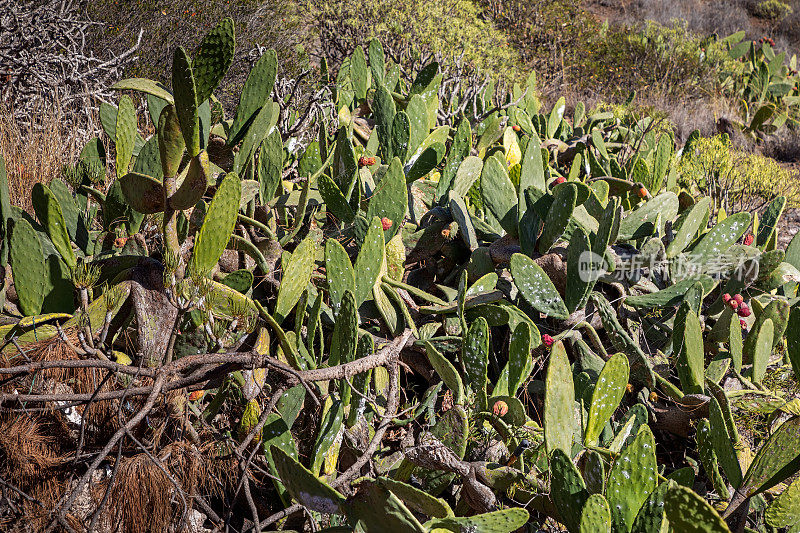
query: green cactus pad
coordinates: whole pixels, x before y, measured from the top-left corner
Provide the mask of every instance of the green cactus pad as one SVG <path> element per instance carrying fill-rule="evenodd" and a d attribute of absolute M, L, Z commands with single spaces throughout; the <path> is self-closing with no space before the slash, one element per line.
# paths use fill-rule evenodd
<path fill-rule="evenodd" d="M 526 322 L 522 322 L 513 329 L 511 336 L 509 349 L 508 374 L 508 395 L 515 396 L 518 390 L 526 381 L 532 372 L 533 364 L 531 354 L 532 349 L 540 344 L 540 340 L 538 336 L 538 330 Z M 536 332 L 536 338 L 533 337 Z"/>
<path fill-rule="evenodd" d="M 627 357 L 623 354 L 617 353 L 610 358 L 605 364 L 594 387 L 585 433 L 585 442 L 589 445 L 596 445 L 600 435 L 605 425 L 614 413 L 626 391 L 629 375 L 629 366 Z"/>
<path fill-rule="evenodd" d="M 553 318 L 565 320 L 569 314 L 568 310 L 552 282 L 545 272 L 531 259 L 527 256 L 518 253 L 513 255 L 510 261 L 510 268 L 515 284 L 524 298 L 535 309 Z"/>
<path fill-rule="evenodd" d="M 643 425 L 634 439 L 621 453 L 610 470 L 606 494 L 611 508 L 612 525 L 615 531 L 630 531 L 640 508 L 657 485 L 657 464 L 655 450 L 655 441 L 652 433 L 647 425 Z"/>
<path fill-rule="evenodd" d="M 551 348 L 550 359 L 548 367 L 545 385 L 544 416 L 544 433 L 546 448 L 550 453 L 559 448 L 567 454 L 571 453 L 574 434 L 574 412 L 573 408 L 575 399 L 572 374 L 563 342 L 557 341 Z"/>
<path fill-rule="evenodd" d="M 225 75 L 233 60 L 235 44 L 235 34 L 234 23 L 231 18 L 225 18 L 204 37 L 192 63 L 196 84 L 197 102 L 202 103 L 210 97 L 214 90 Z"/>
<path fill-rule="evenodd" d="M 468 155 L 464 159 L 459 166 L 453 181 L 451 188 L 452 193 L 457 196 L 462 197 L 468 194 L 473 185 L 481 176 L 483 169 L 484 162 L 476 156 Z"/>
<path fill-rule="evenodd" d="M 715 285 L 715 281 L 710 276 L 701 276 L 699 277 L 680 281 L 661 290 L 652 293 L 625 297 L 625 303 L 634 307 L 649 309 L 650 308 L 660 308 L 678 305 L 684 298 L 688 290 L 692 288 L 698 281 L 702 284 L 705 293 L 709 292 Z"/>
<path fill-rule="evenodd" d="M 489 327 L 484 317 L 480 317 L 471 324 L 465 338 L 462 353 L 462 358 L 468 382 L 468 386 L 477 396 L 477 409 L 485 410 L 487 406 L 487 394 L 486 390 L 489 353 Z"/>
<path fill-rule="evenodd" d="M 567 249 L 567 283 L 564 300 L 567 309 L 571 313 L 584 307 L 595 281 L 592 276 L 584 280 L 585 276 L 581 276 L 582 272 L 585 267 L 585 258 L 590 249 L 589 239 L 586 233 L 582 228 L 578 228 L 573 234 Z"/>
<path fill-rule="evenodd" d="M 599 494 L 592 494 L 586 501 L 581 514 L 579 529 L 580 533 L 610 533 L 611 523 L 609 504 L 603 496 Z"/>
<path fill-rule="evenodd" d="M 408 207 L 408 194 L 402 164 L 399 158 L 395 157 L 391 161 L 387 170 L 377 184 L 375 190 L 368 200 L 367 219 L 371 221 L 373 217 L 388 218 L 392 223 L 388 230 L 385 230 L 385 238 L 388 242 L 399 230 Z"/>
<path fill-rule="evenodd" d="M 453 516 L 453 512 L 449 505 L 444 500 L 432 496 L 427 493 L 408 484 L 388 478 L 380 477 L 376 481 L 380 485 L 386 488 L 399 498 L 414 511 L 432 518 L 444 518 L 449 516 Z"/>
<path fill-rule="evenodd" d="M 454 517 L 432 520 L 425 524 L 429 531 L 440 530 L 459 532 L 490 533 L 512 533 L 523 527 L 528 522 L 529 514 L 527 510 L 520 508 L 511 508 L 467 517 Z"/>
<path fill-rule="evenodd" d="M 128 204 L 137 211 L 144 214 L 150 214 L 163 212 L 165 208 L 164 199 L 165 194 L 163 185 L 160 181 L 148 176 L 131 172 L 122 177 L 119 181 L 122 191 Z"/>
<path fill-rule="evenodd" d="M 209 272 L 218 261 L 226 247 L 234 228 L 239 208 L 239 199 L 241 195 L 241 181 L 235 173 L 228 173 L 222 181 L 210 204 L 202 225 L 196 237 L 191 262 L 196 272 Z"/>
<path fill-rule="evenodd" d="M 720 496 L 721 498 L 726 500 L 730 498 L 727 486 L 719 470 L 719 462 L 714 450 L 713 443 L 710 433 L 710 424 L 708 420 L 704 418 L 697 421 L 695 437 L 697 448 L 699 458 L 707 477 L 711 482 L 714 489 Z"/>
<path fill-rule="evenodd" d="M 297 303 L 308 285 L 315 263 L 317 246 L 312 237 L 310 236 L 304 239 L 297 246 L 286 264 L 282 266 L 283 276 L 278 293 L 274 311 L 275 317 L 278 322 L 282 322 Z"/>
<path fill-rule="evenodd" d="M 668 490 L 676 483 L 672 481 L 665 481 L 658 486 L 650 495 L 641 507 L 631 529 L 632 533 L 648 533 L 656 531 L 661 531 L 661 527 L 665 520 L 664 505 L 664 499 Z"/>
<path fill-rule="evenodd" d="M 445 384 L 453 393 L 453 400 L 455 404 L 463 405 L 465 396 L 463 382 L 458 372 L 451 362 L 444 357 L 430 342 L 426 341 L 424 343 L 429 362 L 435 371 Z"/>
<path fill-rule="evenodd" d="M 663 186 L 665 177 L 666 177 L 674 151 L 674 142 L 670 134 L 661 134 L 657 145 L 653 162 L 652 181 L 647 187 L 652 193 L 657 194 Z"/>
<path fill-rule="evenodd" d="M 348 203 L 344 195 L 335 182 L 324 174 L 319 176 L 318 181 L 319 192 L 325 203 L 327 208 L 336 218 L 349 223 L 355 218 L 356 214 Z"/>
<path fill-rule="evenodd" d="M 239 151 L 234 154 L 233 171 L 239 174 L 245 174 L 255 152 L 264 139 L 268 136 L 276 124 L 279 117 L 279 106 L 274 102 L 269 101 L 261 108 L 260 108 L 244 133 Z"/>
<path fill-rule="evenodd" d="M 399 111 L 394 117 L 392 124 L 391 137 L 390 141 L 391 147 L 391 153 L 405 163 L 409 159 L 409 151 L 410 121 L 405 111 Z"/>
<path fill-rule="evenodd" d="M 27 220 L 20 219 L 15 222 L 10 241 L 10 258 L 14 283 L 18 296 L 21 312 L 28 316 L 40 314 L 45 296 L 46 285 L 49 276 L 45 262 L 41 244 L 38 234 Z"/>
<path fill-rule="evenodd" d="M 605 459 L 597 452 L 593 450 L 585 450 L 581 458 L 581 472 L 587 488 L 590 494 L 601 494 L 605 492 Z"/>
<path fill-rule="evenodd" d="M 177 190 L 168 200 L 171 208 L 177 210 L 184 210 L 193 207 L 204 195 L 208 186 L 210 175 L 208 155 L 203 149 L 196 157 L 191 158 L 186 174 L 182 182 L 178 184 Z"/>
<path fill-rule="evenodd" d="M 517 214 L 516 210 L 517 196 L 514 185 L 509 178 L 505 162 L 501 157 L 494 155 L 486 159 L 481 174 L 481 193 L 484 203 L 508 233 L 517 234 Z"/>
<path fill-rule="evenodd" d="M 383 48 L 379 40 L 374 38 L 369 42 L 368 49 L 368 54 L 370 70 L 376 83 L 383 83 L 386 73 L 385 57 Z"/>
<path fill-rule="evenodd" d="M 414 516 L 399 497 L 387 488 L 372 481 L 365 480 L 358 485 L 355 495 L 348 499 L 345 510 L 352 523 L 357 523 L 365 533 L 402 533 L 409 532 L 426 533 L 426 529 Z"/>
<path fill-rule="evenodd" d="M 408 162 L 404 167 L 404 171 L 406 175 L 406 183 L 410 184 L 417 180 L 426 176 L 438 166 L 444 157 L 446 151 L 444 143 L 436 142 L 428 146 L 423 143 L 418 153 L 411 156 Z"/>
<path fill-rule="evenodd" d="M 340 306 L 337 313 L 331 343 L 329 360 L 328 364 L 332 366 L 351 361 L 355 358 L 358 328 L 358 314 L 355 303 L 355 298 L 353 294 L 350 290 L 346 290 L 343 294 Z"/>
<path fill-rule="evenodd" d="M 713 227 L 690 251 L 690 258 L 700 264 L 703 264 L 713 258 L 717 257 L 723 253 L 744 235 L 751 223 L 751 217 L 749 213 L 743 212 L 731 215 Z"/>
<path fill-rule="evenodd" d="M 345 292 L 348 291 L 355 292 L 355 273 L 350 260 L 343 246 L 335 239 L 327 239 L 325 246 L 325 254 L 326 276 L 328 287 L 331 307 L 335 317 L 338 314 L 338 310 Z"/>
<path fill-rule="evenodd" d="M 173 56 L 172 79 L 176 111 L 187 150 L 192 158 L 200 152 L 200 133 L 196 85 L 190 57 L 183 47 L 178 47 L 175 51 Z"/>
<path fill-rule="evenodd" d="M 767 207 L 762 214 L 759 222 L 757 234 L 755 240 L 755 245 L 763 250 L 772 238 L 775 232 L 780 218 L 787 204 L 787 198 L 784 196 L 777 196 Z"/>
<path fill-rule="evenodd" d="M 787 327 L 790 311 L 790 307 L 788 302 L 781 298 L 776 298 L 771 301 L 758 313 L 747 337 L 744 342 L 743 348 L 744 362 L 749 363 L 753 362 L 752 356 L 756 351 L 759 333 L 762 327 L 764 322 L 768 319 L 772 320 L 774 330 L 773 333 L 773 341 L 769 349 L 775 348 L 783 337 Z"/>
<path fill-rule="evenodd" d="M 537 138 L 533 138 L 528 142 L 521 165 L 520 186 L 520 191 L 523 191 L 529 187 L 533 187 L 542 192 L 546 190 L 544 163 L 542 157 L 541 146 Z"/>
<path fill-rule="evenodd" d="M 449 190 L 454 187 L 455 180 L 457 173 L 466 157 L 470 156 L 470 151 L 472 140 L 472 131 L 468 119 L 462 119 L 457 126 L 453 142 L 449 150 L 442 174 L 437 185 L 437 199 L 446 198 Z M 482 168 L 478 167 L 476 179 L 480 174 Z M 457 196 L 463 197 L 466 192 L 466 190 Z M 470 188 L 474 179 L 470 183 Z"/>
<path fill-rule="evenodd" d="M 676 316 L 673 334 L 673 350 L 676 355 L 676 365 L 683 392 L 687 394 L 702 394 L 704 390 L 703 384 L 704 380 L 705 363 L 702 327 L 696 313 L 689 307 L 688 303 L 683 303 Z"/>
<path fill-rule="evenodd" d="M 791 365 L 795 375 L 800 376 L 800 306 L 795 305 L 791 309 L 789 318 L 787 322 L 786 336 L 787 344 L 787 354 Z"/>
<path fill-rule="evenodd" d="M 57 178 L 50 182 L 49 188 L 59 203 L 70 240 L 72 241 L 85 251 L 89 243 L 89 236 L 86 221 L 72 192 L 63 180 Z"/>
<path fill-rule="evenodd" d="M 327 468 L 332 460 L 334 469 L 326 469 L 325 475 L 329 471 L 335 471 L 335 464 L 338 454 L 338 449 L 342 436 L 340 432 L 343 428 L 344 406 L 343 402 L 339 400 L 328 400 L 324 409 L 313 451 L 313 456 L 311 464 L 311 471 L 316 474 L 325 463 Z"/>
<path fill-rule="evenodd" d="M 671 526 L 674 530 L 689 533 L 731 533 L 725 522 L 714 509 L 705 500 L 690 489 L 679 485 L 674 485 L 669 488 L 664 499 L 664 509 Z"/>
<path fill-rule="evenodd" d="M 679 219 L 680 224 L 677 228 L 674 238 L 666 248 L 666 254 L 667 258 L 673 258 L 683 251 L 693 241 L 708 219 L 711 201 L 709 197 L 701 198 L 701 199 L 687 210 Z"/>
<path fill-rule="evenodd" d="M 757 332 L 752 332 L 748 337 L 748 341 L 751 337 L 755 337 L 754 349 L 752 353 L 752 381 L 759 384 L 763 380 L 770 357 L 772 353 L 772 346 L 775 336 L 773 321 L 769 318 L 761 323 L 761 326 Z"/>
<path fill-rule="evenodd" d="M 673 220 L 677 215 L 679 208 L 679 203 L 677 195 L 673 192 L 664 192 L 647 201 L 639 207 L 627 215 L 620 223 L 619 238 L 623 240 L 634 238 L 646 233 L 644 227 L 648 225 L 653 225 L 657 223 L 657 218 L 660 214 L 660 226 L 656 228 L 661 233 L 663 233 L 663 225 L 668 220 Z M 654 233 L 651 230 L 649 234 Z"/>
<path fill-rule="evenodd" d="M 355 271 L 356 287 L 355 295 L 357 308 L 369 298 L 376 283 L 381 277 L 384 262 L 385 246 L 384 233 L 381 221 L 378 217 L 373 217 L 368 227 L 364 242 L 354 264 Z"/>
<path fill-rule="evenodd" d="M 137 125 L 136 114 L 133 102 L 129 96 L 125 95 L 120 99 L 119 107 L 117 111 L 115 138 L 116 160 L 116 167 L 117 177 L 126 174 L 133 156 L 137 133 Z"/>
<path fill-rule="evenodd" d="M 318 478 L 309 470 L 279 447 L 272 445 L 269 449 L 280 478 L 293 498 L 306 507 L 317 512 L 329 514 L 339 513 L 345 502 L 344 496 Z"/>
<path fill-rule="evenodd" d="M 144 78 L 128 78 L 115 83 L 109 88 L 116 90 L 133 90 L 154 96 L 171 104 L 173 103 L 173 97 L 168 88 L 158 82 Z"/>
<path fill-rule="evenodd" d="M 177 112 L 174 106 L 170 105 L 163 108 L 158 120 L 158 138 L 160 158 L 163 175 L 167 177 L 176 177 L 186 146 L 180 127 Z"/>
<path fill-rule="evenodd" d="M 350 75 L 355 96 L 358 100 L 362 100 L 366 99 L 367 90 L 369 85 L 369 76 L 365 53 L 362 47 L 358 44 L 350 57 Z"/>
<path fill-rule="evenodd" d="M 358 168 L 356 158 L 353 147 L 347 127 L 341 126 L 337 134 L 332 166 L 333 180 L 345 196 L 348 201 L 358 173 Z"/>
<path fill-rule="evenodd" d="M 36 183 L 33 187 L 31 193 L 31 201 L 37 217 L 43 226 L 55 248 L 70 269 L 76 267 L 76 258 L 70 240 L 60 205 L 50 188 L 40 183 Z"/>
<path fill-rule="evenodd" d="M 797 478 L 769 505 L 765 513 L 765 522 L 769 525 L 776 528 L 789 527 L 796 526 L 800 521 L 800 478 Z"/>
<path fill-rule="evenodd" d="M 284 150 L 280 132 L 276 129 L 266 137 L 262 143 L 259 152 L 259 166 L 258 179 L 260 186 L 260 198 L 262 203 L 267 203 L 273 198 L 281 182 L 284 160 Z M 314 173 L 319 168 L 305 169 L 305 163 L 314 158 L 309 153 L 316 153 L 318 159 L 318 150 L 314 151 L 316 143 L 312 143 L 305 153 L 298 170 L 299 174 L 304 177 Z M 318 161 L 320 167 L 322 162 Z"/>
<path fill-rule="evenodd" d="M 158 142 L 158 136 L 154 135 L 145 142 L 134 162 L 132 170 L 134 172 L 151 176 L 157 179 L 163 179 L 163 168 L 161 163 Z M 179 134 L 178 137 L 182 139 Z"/>
<path fill-rule="evenodd" d="M 541 253 L 546 253 L 550 248 L 564 233 L 575 209 L 578 192 L 577 186 L 571 182 L 567 182 L 557 185 L 554 189 L 554 198 L 546 217 L 544 220 L 544 226 L 538 242 L 538 248 Z"/>
<path fill-rule="evenodd" d="M 412 156 L 426 139 L 429 133 L 426 101 L 419 95 L 413 95 L 405 109 L 408 121 L 408 140 L 406 150 L 407 157 Z M 399 152 L 395 152 L 395 156 L 403 159 Z M 402 161 L 407 161 L 407 158 Z"/>
<path fill-rule="evenodd" d="M 389 160 L 396 155 L 392 150 L 392 132 L 393 122 L 396 112 L 396 107 L 390 91 L 382 84 L 377 87 L 373 101 L 373 112 L 376 122 L 376 132 L 378 136 L 380 150 L 378 155 L 384 160 Z"/>
<path fill-rule="evenodd" d="M 750 497 L 769 489 L 793 475 L 800 469 L 800 426 L 800 417 L 795 416 L 779 426 L 759 450 L 748 469 L 741 486 L 738 492 Z"/>
<path fill-rule="evenodd" d="M 276 464 L 271 452 L 272 445 L 280 449 L 288 456 L 295 461 L 299 460 L 296 444 L 287 424 L 283 418 L 278 413 L 270 413 L 267 417 L 266 422 L 262 431 L 262 438 L 261 442 L 264 455 L 268 462 L 270 473 L 274 476 L 273 483 L 281 498 L 286 506 L 290 503 L 289 498 L 286 497 L 287 491 L 283 484 L 277 477 L 279 473 L 277 469 Z"/>
<path fill-rule="evenodd" d="M 277 55 L 274 49 L 270 49 L 261 56 L 255 64 L 243 86 L 242 91 L 228 138 L 228 143 L 231 147 L 242 140 L 252 120 L 261 108 L 269 103 L 277 74 Z"/>
<path fill-rule="evenodd" d="M 585 483 L 580 473 L 566 453 L 560 449 L 553 449 L 550 460 L 551 483 L 550 490 L 550 497 L 559 513 L 563 522 L 570 531 L 580 532 L 581 511 L 589 497 L 589 493 L 586 489 Z"/>

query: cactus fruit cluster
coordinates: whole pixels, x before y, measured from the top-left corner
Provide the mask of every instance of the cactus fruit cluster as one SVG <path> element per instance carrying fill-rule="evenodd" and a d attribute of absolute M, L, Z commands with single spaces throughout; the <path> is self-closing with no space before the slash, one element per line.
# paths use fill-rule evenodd
<path fill-rule="evenodd" d="M 334 112 L 317 114 L 300 145 L 293 129 L 304 116 L 274 90 L 279 67 L 274 50 L 256 60 L 231 117 L 213 94 L 233 61 L 236 31 L 228 18 L 212 29 L 194 52 L 175 49 L 170 87 L 145 78 L 119 81 L 120 103 L 100 108 L 106 140 L 92 139 L 66 177 L 32 191 L 33 214 L 11 205 L 2 159 L 0 163 L 0 262 L 4 269 L 1 375 L 27 363 L 26 350 L 46 342 L 64 343 L 73 359 L 95 361 L 109 372 L 104 391 L 169 389 L 170 415 L 157 435 L 128 428 L 131 443 L 145 437 L 175 484 L 183 483 L 159 442 L 182 438 L 224 460 L 243 461 L 239 489 L 225 484 L 165 500 L 179 520 L 182 505 L 195 505 L 215 527 L 236 514 L 254 529 L 326 527 L 325 531 L 511 532 L 557 526 L 572 532 L 797 530 L 800 459 L 800 409 L 790 390 L 775 386 L 777 374 L 795 382 L 800 374 L 800 236 L 782 251 L 775 236 L 787 199 L 778 196 L 759 214 L 721 212 L 713 201 L 679 185 L 681 148 L 649 118 L 624 125 L 611 114 L 577 105 L 568 114 L 563 97 L 547 112 L 537 97 L 534 79 L 505 93 L 486 85 L 477 93 L 444 82 L 437 62 L 410 70 L 387 59 L 378 40 L 356 47 L 333 77 L 323 63 L 318 87 L 331 89 Z M 47 388 L 32 380 L 29 395 L 0 381 L 0 406 L 17 405 Z M 764 420 L 757 434 L 742 422 L 749 417 Z M 146 138 L 138 125 L 150 120 L 153 134 Z M 98 179 L 97 166 L 114 170 Z"/>

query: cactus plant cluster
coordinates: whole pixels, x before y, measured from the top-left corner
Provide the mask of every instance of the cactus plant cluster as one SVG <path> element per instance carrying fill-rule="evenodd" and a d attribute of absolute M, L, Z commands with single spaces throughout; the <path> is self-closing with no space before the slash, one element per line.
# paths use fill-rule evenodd
<path fill-rule="evenodd" d="M 463 88 L 442 89 L 442 76 L 435 61 L 409 76 L 385 57 L 378 40 L 356 48 L 331 82 L 336 113 L 319 124 L 316 139 L 296 151 L 282 125 L 301 114 L 272 100 L 279 65 L 273 50 L 255 62 L 232 116 L 227 117 L 213 93 L 233 60 L 234 26 L 228 18 L 212 29 L 192 55 L 180 47 L 174 53 L 171 88 L 146 79 L 121 80 L 119 105 L 100 109 L 109 144 L 94 138 L 66 178 L 33 188 L 33 215 L 11 205 L 0 160 L 1 262 L 11 268 L 4 287 L 3 361 L 24 365 L 24 348 L 51 339 L 66 343 L 79 359 L 107 360 L 119 388 L 141 378 L 123 367 L 186 372 L 180 414 L 198 441 L 212 438 L 258 467 L 244 497 L 218 498 L 271 525 L 309 521 L 330 531 L 532 531 L 557 521 L 570 532 L 731 531 L 795 528 L 800 519 L 795 475 L 800 469 L 800 414 L 795 397 L 765 384 L 776 371 L 800 376 L 800 236 L 785 250 L 777 248 L 777 227 L 787 199 L 776 197 L 761 214 L 714 212 L 712 201 L 681 188 L 675 139 L 648 118 L 625 126 L 607 112 L 590 112 L 580 103 L 568 115 L 563 97 L 547 112 L 536 97 L 534 83 L 504 93 L 489 87 L 462 106 Z M 759 440 L 743 434 L 733 413 L 751 410 L 755 400 L 769 427 Z M 144 102 L 155 133 L 143 138 L 133 98 Z M 85 169 L 113 166 L 106 182 Z M 224 419 L 232 431 L 213 433 L 205 428 Z M 693 453 L 664 453 L 677 439 Z M 448 123 L 452 109 L 462 109 L 455 124 Z M 397 358 L 406 370 L 401 390 Z"/>
<path fill-rule="evenodd" d="M 796 55 L 788 57 L 786 52 L 776 53 L 774 49 L 775 43 L 771 38 L 762 38 L 757 41 L 744 40 L 745 32 L 741 31 L 721 39 L 722 44 L 726 47 L 731 58 L 740 61 L 743 71 L 728 76 L 720 81 L 728 92 L 742 103 L 742 122 L 739 126 L 745 134 L 772 134 L 785 125 L 790 126 L 796 125 L 799 117 L 800 90 Z M 767 1 L 758 5 L 767 5 Z"/>

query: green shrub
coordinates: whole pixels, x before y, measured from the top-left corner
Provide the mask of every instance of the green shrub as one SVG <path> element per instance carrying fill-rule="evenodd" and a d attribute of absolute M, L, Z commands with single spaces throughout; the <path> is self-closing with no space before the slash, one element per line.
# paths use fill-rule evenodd
<path fill-rule="evenodd" d="M 689 31 L 685 25 L 677 22 L 669 27 L 653 22 L 648 22 L 641 31 L 635 32 L 623 27 L 611 28 L 606 31 L 604 40 L 600 41 L 584 63 L 584 75 L 581 82 L 584 87 L 605 87 L 613 94 L 626 94 L 633 89 L 655 92 L 673 97 L 689 96 L 703 97 L 716 91 L 721 73 L 735 71 L 739 68 L 735 61 L 731 60 L 724 48 L 712 40 L 705 40 Z"/>
<path fill-rule="evenodd" d="M 785 3 L 778 0 L 764 0 L 755 5 L 753 9 L 754 15 L 760 18 L 776 22 L 781 20 L 793 13 L 793 9 Z"/>
<path fill-rule="evenodd" d="M 523 81 L 525 77 L 517 51 L 511 47 L 505 35 L 492 22 L 485 20 L 471 0 L 457 0 L 450 2 L 432 2 L 420 0 L 397 2 L 390 0 L 344 0 L 333 2 L 322 0 L 308 0 L 308 20 L 319 34 L 320 52 L 334 68 L 357 46 L 375 37 L 382 42 L 390 57 L 400 54 L 412 61 L 435 54 L 440 57 L 452 59 L 462 57 L 473 68 L 500 77 Z"/>
<path fill-rule="evenodd" d="M 797 176 L 782 167 L 774 160 L 756 153 L 747 153 L 731 148 L 727 135 L 722 134 L 707 138 L 699 138 L 692 143 L 689 151 L 683 154 L 678 168 L 685 186 L 698 189 L 714 199 L 717 208 L 723 208 L 728 213 L 735 211 L 757 209 L 767 202 L 780 195 L 786 196 L 788 205 L 793 206 L 800 205 L 800 185 L 797 181 Z"/>

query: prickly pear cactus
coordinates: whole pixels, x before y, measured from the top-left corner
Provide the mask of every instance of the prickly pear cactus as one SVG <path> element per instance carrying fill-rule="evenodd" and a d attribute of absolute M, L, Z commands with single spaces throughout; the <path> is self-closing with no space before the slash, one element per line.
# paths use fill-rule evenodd
<path fill-rule="evenodd" d="M 339 513 L 345 503 L 345 497 L 340 493 L 315 476 L 314 474 L 277 446 L 271 445 L 270 451 L 280 478 L 293 498 L 302 505 L 317 512 L 329 514 Z"/>
<path fill-rule="evenodd" d="M 566 319 L 569 314 L 568 310 L 555 287 L 550 279 L 541 267 L 528 257 L 522 254 L 515 254 L 511 257 L 510 268 L 515 284 L 527 302 L 538 311 L 557 319 Z"/>
<path fill-rule="evenodd" d="M 612 524 L 615 530 L 622 531 L 630 531 L 640 509 L 650 494 L 657 487 L 657 474 L 654 436 L 648 426 L 644 425 L 634 439 L 622 452 L 616 460 L 609 473 L 606 495 L 608 499 L 611 511 Z"/>
<path fill-rule="evenodd" d="M 673 485 L 667 492 L 664 498 L 664 509 L 671 526 L 677 530 L 693 533 L 729 533 L 730 531 L 726 524 L 713 507 L 690 489 L 679 485 Z"/>
<path fill-rule="evenodd" d="M 559 341 L 552 346 L 545 385 L 544 426 L 545 441 L 547 450 L 551 453 L 558 448 L 566 454 L 571 454 L 574 433 L 574 407 L 575 395 L 572 374 L 563 342 Z"/>
<path fill-rule="evenodd" d="M 200 229 L 195 240 L 192 258 L 192 266 L 196 272 L 209 272 L 220 258 L 231 236 L 236 221 L 241 193 L 241 182 L 236 174 L 228 173 L 223 180 L 212 200 Z"/>
<path fill-rule="evenodd" d="M 580 473 L 567 454 L 558 448 L 552 451 L 550 458 L 551 484 L 550 497 L 557 509 L 562 520 L 567 526 L 569 530 L 577 532 L 581 530 L 581 512 L 589 497 L 589 493 L 586 488 L 585 483 Z"/>
<path fill-rule="evenodd" d="M 599 376 L 592 393 L 591 402 L 585 433 L 585 440 L 588 445 L 595 445 L 605 425 L 614 413 L 626 391 L 629 374 L 629 368 L 628 361 L 624 354 L 619 353 L 612 356 L 605 364 Z"/>

